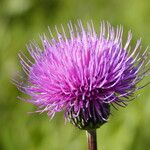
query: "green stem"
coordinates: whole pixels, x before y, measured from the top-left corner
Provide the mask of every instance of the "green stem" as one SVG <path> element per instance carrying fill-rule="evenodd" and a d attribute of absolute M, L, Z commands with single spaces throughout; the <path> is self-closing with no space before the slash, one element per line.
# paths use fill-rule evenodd
<path fill-rule="evenodd" d="M 88 146 L 88 150 L 97 150 L 97 141 L 96 130 L 88 130 L 86 131 L 87 135 Z"/>

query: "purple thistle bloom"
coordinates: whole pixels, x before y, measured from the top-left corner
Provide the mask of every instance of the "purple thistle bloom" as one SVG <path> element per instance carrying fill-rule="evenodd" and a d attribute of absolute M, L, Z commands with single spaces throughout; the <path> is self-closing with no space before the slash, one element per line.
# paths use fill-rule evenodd
<path fill-rule="evenodd" d="M 123 32 L 123 28 L 120 26 L 116 28 L 112 27 L 108 22 L 106 26 L 102 21 L 100 28 L 100 33 L 95 32 L 92 22 L 88 23 L 85 29 L 80 20 L 77 25 L 68 24 L 69 36 L 68 38 L 62 25 L 61 31 L 58 31 L 56 26 L 57 39 L 56 37 L 55 39 L 50 30 L 51 39 L 48 39 L 45 35 L 41 37 L 43 47 L 41 48 L 34 42 L 30 43 L 27 48 L 34 61 L 29 60 L 23 53 L 19 54 L 21 64 L 24 71 L 27 74 L 28 78 L 26 82 L 16 82 L 16 83 L 20 90 L 29 95 L 31 99 L 27 101 L 39 107 L 38 112 L 47 112 L 50 117 L 54 116 L 56 112 L 64 111 L 65 117 L 67 119 L 81 129 L 94 128 L 98 128 L 99 126 L 107 121 L 110 114 L 110 106 L 116 107 L 117 105 L 125 107 L 128 102 L 136 97 L 135 92 L 145 86 L 138 86 L 138 84 L 144 77 L 149 75 L 149 63 L 150 65 L 148 48 L 143 52 L 140 45 L 141 40 L 138 40 L 134 48 L 129 47 L 132 36 L 129 31 L 126 43 L 124 45 L 122 38 Z"/>

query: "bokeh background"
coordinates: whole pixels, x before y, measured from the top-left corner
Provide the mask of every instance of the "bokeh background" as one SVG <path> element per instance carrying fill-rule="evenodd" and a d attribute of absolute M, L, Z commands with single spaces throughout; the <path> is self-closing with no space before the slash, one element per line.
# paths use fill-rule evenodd
<path fill-rule="evenodd" d="M 39 33 L 48 32 L 47 27 L 54 27 L 55 23 L 59 26 L 61 23 L 66 24 L 70 19 L 74 22 L 78 19 L 82 19 L 84 23 L 88 20 L 92 19 L 97 30 L 101 20 L 106 20 L 115 26 L 119 24 L 123 24 L 125 32 L 131 29 L 133 33 L 133 42 L 138 38 L 142 37 L 143 50 L 150 42 L 150 0 L 128 0 L 124 1 L 118 0 L 0 0 L 0 150 L 82 150 L 87 149 L 85 132 L 77 129 L 69 123 L 65 125 L 62 113 L 57 114 L 53 120 L 49 119 L 46 114 L 29 114 L 26 112 L 33 112 L 36 108 L 32 105 L 19 100 L 15 97 L 23 95 L 10 83 L 10 78 L 15 77 L 16 71 L 20 69 L 17 53 L 21 50 L 25 51 L 25 44 L 34 39 L 39 41 Z M 99 149 L 104 150 L 148 150 L 150 146 L 150 85 L 140 91 L 141 97 L 130 103 L 127 108 L 120 108 L 119 111 L 113 110 L 113 114 L 110 118 L 110 121 L 98 130 L 98 145 Z"/>

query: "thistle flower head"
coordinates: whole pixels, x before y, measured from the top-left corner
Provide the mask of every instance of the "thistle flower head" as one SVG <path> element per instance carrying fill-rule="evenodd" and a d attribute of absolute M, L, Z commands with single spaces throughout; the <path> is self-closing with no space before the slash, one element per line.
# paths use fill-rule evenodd
<path fill-rule="evenodd" d="M 144 77 L 149 75 L 149 54 L 148 50 L 142 51 L 140 46 L 141 40 L 138 40 L 134 48 L 129 47 L 132 36 L 130 31 L 124 45 L 123 43 L 122 37 L 123 33 L 123 29 L 120 25 L 116 28 L 112 27 L 109 23 L 105 24 L 103 21 L 100 26 L 100 33 L 95 31 L 92 22 L 87 23 L 87 27 L 83 27 L 82 23 L 80 20 L 77 25 L 68 24 L 69 37 L 66 33 L 62 25 L 60 32 L 56 29 L 57 38 L 50 32 L 52 38 L 48 39 L 45 35 L 41 37 L 43 47 L 41 48 L 34 42 L 30 43 L 27 48 L 34 61 L 29 60 L 23 53 L 19 54 L 21 64 L 24 71 L 29 78 L 23 83 L 15 81 L 20 89 L 31 97 L 28 101 L 39 107 L 39 112 L 47 112 L 50 117 L 54 116 L 56 112 L 64 111 L 65 117 L 67 119 L 81 129 L 97 128 L 108 120 L 110 113 L 110 106 L 116 107 L 117 105 L 125 107 L 130 100 L 135 98 L 135 92 L 145 86 L 139 87 L 138 84 Z"/>

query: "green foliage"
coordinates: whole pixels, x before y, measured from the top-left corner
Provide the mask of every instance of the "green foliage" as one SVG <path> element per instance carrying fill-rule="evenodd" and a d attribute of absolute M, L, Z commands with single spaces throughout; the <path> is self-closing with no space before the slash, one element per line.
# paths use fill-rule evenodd
<path fill-rule="evenodd" d="M 38 35 L 47 31 L 47 25 L 52 27 L 56 24 L 67 23 L 69 20 L 76 21 L 76 19 L 81 19 L 85 21 L 92 19 L 98 30 L 99 21 L 104 20 L 108 20 L 112 25 L 122 24 L 125 28 L 126 31 L 132 29 L 134 36 L 134 42 L 138 37 L 143 37 L 143 47 L 149 44 L 150 38 L 150 21 L 149 17 L 150 13 L 150 4 L 149 0 L 128 0 L 124 1 L 116 0 L 79 0 L 1 0 L 0 2 L 1 9 L 0 7 L 0 150 L 60 150 L 82 150 L 87 148 L 86 143 L 86 139 L 84 131 L 80 131 L 68 123 L 65 126 L 62 112 L 53 119 L 50 122 L 46 114 L 29 114 L 26 112 L 33 112 L 36 108 L 18 99 L 15 97 L 23 95 L 10 83 L 10 78 L 15 78 L 15 74 L 19 67 L 19 64 L 17 54 L 22 48 L 25 52 L 25 45 L 30 40 L 35 39 L 39 41 Z M 148 87 L 140 91 L 141 97 L 130 103 L 126 109 L 120 108 L 119 111 L 113 110 L 113 116 L 111 116 L 109 123 L 107 123 L 98 130 L 98 146 L 103 150 L 146 150 L 150 145 L 149 138 L 150 140 L 150 130 L 149 126 L 150 122 L 150 100 L 149 85 Z"/>

